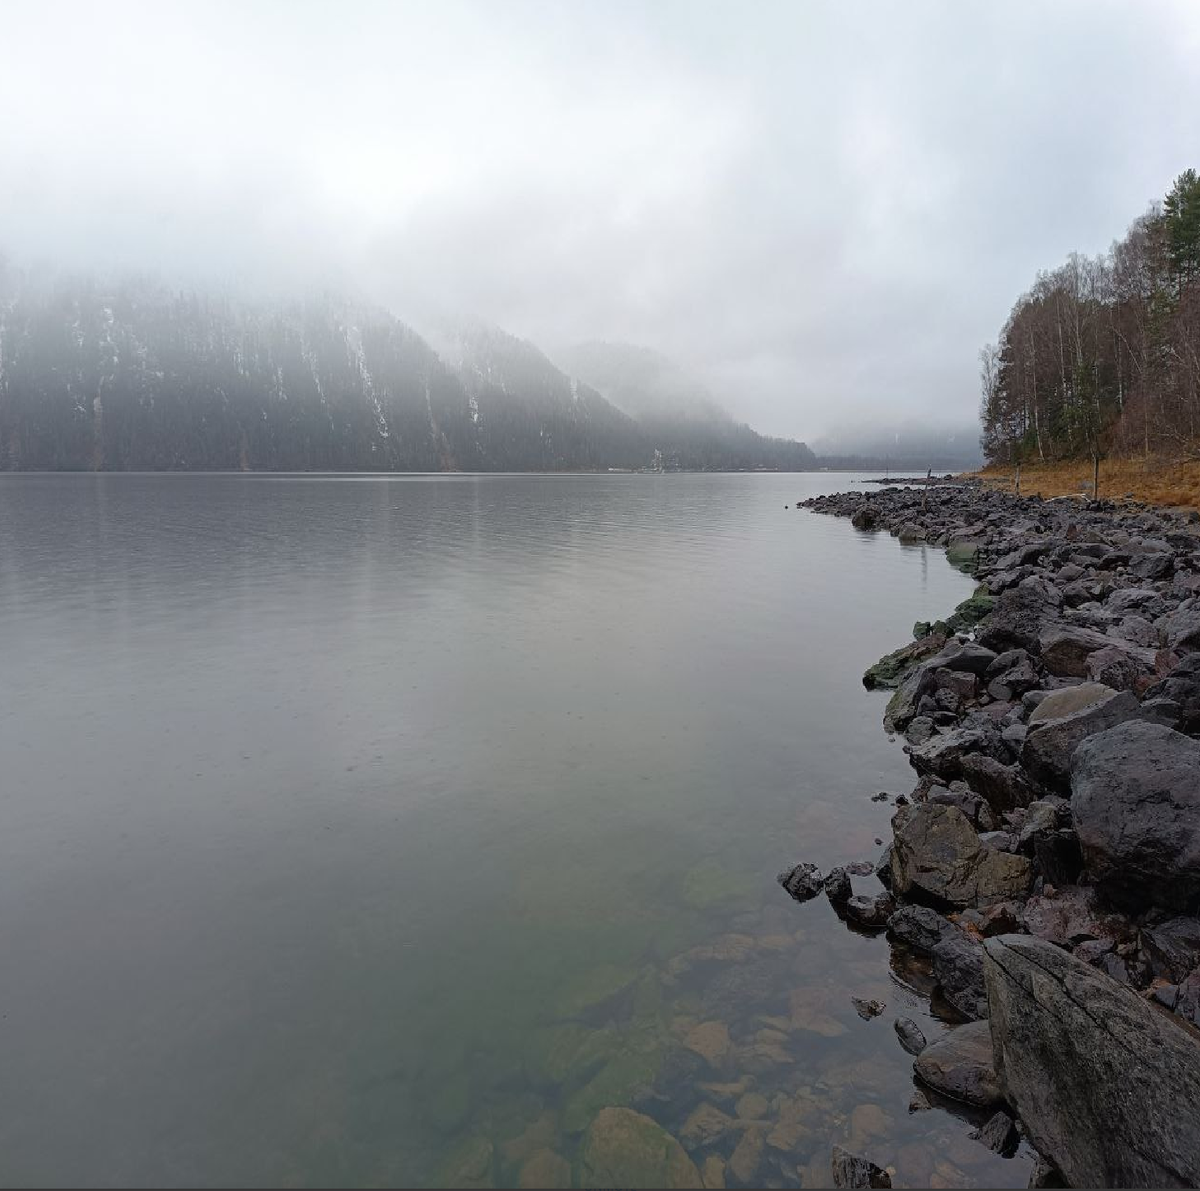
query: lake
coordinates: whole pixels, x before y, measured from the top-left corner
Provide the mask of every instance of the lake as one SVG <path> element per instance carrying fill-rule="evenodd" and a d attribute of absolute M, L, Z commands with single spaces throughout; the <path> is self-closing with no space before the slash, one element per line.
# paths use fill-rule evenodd
<path fill-rule="evenodd" d="M 747 1137 L 729 1184 L 821 1185 L 834 1141 L 898 1170 L 898 1181 L 1025 1186 L 1028 1160 L 1001 1161 L 968 1137 L 973 1123 L 942 1111 L 908 1113 L 912 1066 L 891 1029 L 898 1013 L 939 1034 L 925 1002 L 892 970 L 885 941 L 848 932 L 822 899 L 798 906 L 774 881 L 781 867 L 877 859 L 893 808 L 870 797 L 914 785 L 903 751 L 880 729 L 885 696 L 862 690 L 862 670 L 973 590 L 941 554 L 794 509 L 796 500 L 859 480 L 851 475 L 299 476 L 0 474 L 0 1037 L 0 1179 L 4 1184 L 501 1185 L 585 1177 L 580 1140 L 601 1108 L 631 1105 L 673 1132 L 711 1177 Z M 860 1020 L 850 995 L 886 1001 L 882 1017 Z"/>

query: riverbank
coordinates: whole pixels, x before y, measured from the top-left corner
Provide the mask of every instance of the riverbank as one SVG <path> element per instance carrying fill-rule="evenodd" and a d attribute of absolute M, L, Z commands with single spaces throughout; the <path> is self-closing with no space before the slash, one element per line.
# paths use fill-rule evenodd
<path fill-rule="evenodd" d="M 1036 1185 L 1196 1185 L 1200 1178 L 1200 931 L 1200 616 L 1200 517 L 1180 510 L 1023 497 L 976 485 L 963 488 L 846 493 L 803 501 L 814 512 L 848 517 L 861 532 L 889 531 L 905 543 L 937 546 L 981 581 L 974 595 L 944 621 L 914 625 L 914 639 L 867 671 L 865 683 L 893 689 L 884 717 L 886 730 L 902 735 L 917 778 L 914 790 L 896 795 L 891 840 L 867 889 L 856 891 L 847 872 L 801 864 L 780 879 L 798 901 L 823 894 L 853 928 L 886 927 L 898 961 L 927 971 L 935 999 L 962 1024 L 929 1047 L 913 1022 L 896 1021 L 898 1044 L 913 1053 L 916 1079 L 932 1091 L 991 1113 L 976 1139 L 1000 1153 L 1012 1153 L 1023 1134 L 1044 1157 Z M 860 1154 L 886 1169 L 890 1154 Z"/>
<path fill-rule="evenodd" d="M 1122 502 L 1132 500 L 1167 507 L 1200 508 L 1200 460 L 1182 461 L 1153 459 L 1103 460 L 1100 465 L 1100 497 Z M 1021 495 L 1049 498 L 1067 496 L 1085 498 L 1090 496 L 1093 479 L 1093 465 L 1090 459 L 1080 461 L 1022 467 L 1020 477 Z M 1015 487 L 1014 468 L 1007 466 L 991 466 L 975 474 L 986 486 L 1011 493 Z"/>

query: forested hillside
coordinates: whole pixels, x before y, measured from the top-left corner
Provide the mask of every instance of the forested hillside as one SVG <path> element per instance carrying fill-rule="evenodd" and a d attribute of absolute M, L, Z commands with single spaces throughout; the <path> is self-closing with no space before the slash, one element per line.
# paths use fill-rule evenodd
<path fill-rule="evenodd" d="M 30 278 L 0 264 L 0 470 L 240 469 L 245 470 L 573 470 L 662 467 L 664 460 L 689 458 L 669 426 L 645 427 L 591 389 L 569 379 L 532 346 L 496 330 L 473 338 L 455 360 L 445 360 L 416 332 L 380 309 L 324 298 L 292 303 L 265 303 L 172 290 L 140 279 Z M 803 466 L 811 457 L 800 443 L 784 458 L 767 439 L 760 449 L 709 453 L 705 467 Z"/>
<path fill-rule="evenodd" d="M 1030 291 L 1017 301 L 996 343 L 982 353 L 982 445 L 990 462 L 1039 462 L 1114 454 L 1159 453 L 1176 458 L 1200 456 L 1200 177 L 1190 169 L 1180 176 L 1162 202 L 1154 205 L 1100 258 L 1072 255 L 1063 267 L 1039 275 Z"/>

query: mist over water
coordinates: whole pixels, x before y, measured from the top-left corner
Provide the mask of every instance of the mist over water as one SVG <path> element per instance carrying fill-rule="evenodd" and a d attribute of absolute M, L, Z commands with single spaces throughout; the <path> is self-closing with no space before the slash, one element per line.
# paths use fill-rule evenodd
<path fill-rule="evenodd" d="M 708 1076 L 735 1080 L 763 1007 L 808 988 L 838 1028 L 790 1035 L 788 1064 L 753 1077 L 770 1094 L 813 1086 L 829 1105 L 813 1128 L 813 1153 L 852 1133 L 855 1106 L 879 1105 L 886 1133 L 942 1148 L 969 1126 L 943 1114 L 905 1115 L 912 1070 L 885 1020 L 859 1022 L 848 997 L 874 994 L 919 1018 L 925 1009 L 887 976 L 887 947 L 845 932 L 823 902 L 794 906 L 773 879 L 795 860 L 875 859 L 890 810 L 868 796 L 912 785 L 904 754 L 879 731 L 882 697 L 862 691 L 858 675 L 920 619 L 948 611 L 972 586 L 941 557 L 783 506 L 847 484 L 847 476 L 463 476 L 437 477 L 0 475 L 0 612 L 5 698 L 0 714 L 0 928 L 6 949 L 0 1125 L 3 1183 L 422 1183 L 445 1177 L 465 1147 L 488 1145 L 495 1177 L 516 1179 L 521 1153 L 503 1148 L 534 1126 L 570 1162 L 588 1114 L 653 1078 L 662 1095 L 647 1112 L 677 1129 L 702 1072 L 671 1073 L 689 1020 L 721 1010 L 735 1044 Z M 734 966 L 694 958 L 732 933 L 772 941 Z M 968 1144 L 992 1177 L 1025 1179 L 1023 1162 L 986 1168 L 987 1150 Z M 753 991 L 719 995 L 733 967 L 753 975 Z"/>

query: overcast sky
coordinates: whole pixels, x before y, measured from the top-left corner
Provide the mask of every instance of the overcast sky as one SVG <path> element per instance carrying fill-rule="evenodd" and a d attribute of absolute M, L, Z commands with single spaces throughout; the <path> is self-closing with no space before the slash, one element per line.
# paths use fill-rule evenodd
<path fill-rule="evenodd" d="M 808 438 L 851 420 L 933 415 L 962 422 L 977 410 L 977 355 L 1039 267 L 1055 266 L 1071 249 L 1100 252 L 1187 166 L 1200 166 L 1200 3 L 1078 3 L 657 3 L 215 4 L 0 4 L 0 246 L 21 262 L 128 266 L 295 288 L 330 281 L 381 300 L 402 317 L 437 306 L 478 314 L 546 346 L 596 337 L 654 345 L 705 377 L 734 411 L 763 431 Z"/>

